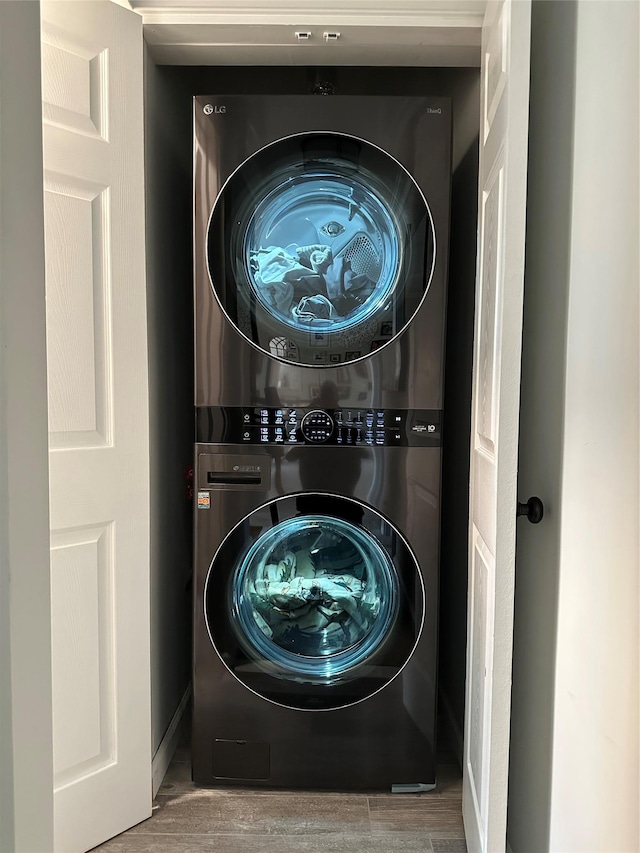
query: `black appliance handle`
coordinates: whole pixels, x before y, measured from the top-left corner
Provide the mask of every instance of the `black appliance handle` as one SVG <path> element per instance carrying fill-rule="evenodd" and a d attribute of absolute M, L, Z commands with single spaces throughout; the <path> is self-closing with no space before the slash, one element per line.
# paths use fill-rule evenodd
<path fill-rule="evenodd" d="M 207 484 L 212 485 L 231 485 L 235 484 L 260 485 L 262 481 L 260 474 L 245 472 L 227 472 L 207 471 Z"/>

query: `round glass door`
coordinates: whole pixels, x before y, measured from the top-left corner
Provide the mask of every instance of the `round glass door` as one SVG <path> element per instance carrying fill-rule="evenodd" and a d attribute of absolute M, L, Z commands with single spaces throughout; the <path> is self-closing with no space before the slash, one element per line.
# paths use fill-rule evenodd
<path fill-rule="evenodd" d="M 280 360 L 316 366 L 331 366 L 357 360 L 389 343 L 413 317 L 428 289 L 435 256 L 435 236 L 428 205 L 412 177 L 394 158 L 365 141 L 338 134 L 303 134 L 270 144 L 243 163 L 223 186 L 211 213 L 207 239 L 209 272 L 213 291 L 230 321 L 251 343 Z"/>
<path fill-rule="evenodd" d="M 422 583 L 414 558 L 396 530 L 375 511 L 345 498 L 317 496 L 318 513 L 313 511 L 313 495 L 282 498 L 257 510 L 235 527 L 222 544 L 211 565 L 206 588 L 206 617 L 211 639 L 223 662 L 243 683 L 266 698 L 291 707 L 318 710 L 338 707 L 364 699 L 392 680 L 410 657 L 420 631 L 423 608 Z"/>
<path fill-rule="evenodd" d="M 395 570 L 389 556 L 373 537 L 346 520 L 319 515 L 307 515 L 284 521 L 265 532 L 253 545 L 234 573 L 231 605 L 239 640 L 247 645 L 248 654 L 257 652 L 265 663 L 273 663 L 278 670 L 289 671 L 293 677 L 302 676 L 315 684 L 344 677 L 366 660 L 386 638 L 396 616 L 398 591 Z"/>

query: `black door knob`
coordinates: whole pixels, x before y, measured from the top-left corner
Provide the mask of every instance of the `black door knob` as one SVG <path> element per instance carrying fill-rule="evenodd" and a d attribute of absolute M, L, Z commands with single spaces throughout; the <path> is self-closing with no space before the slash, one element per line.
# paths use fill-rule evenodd
<path fill-rule="evenodd" d="M 517 517 L 526 516 L 531 523 L 536 524 L 542 520 L 544 513 L 544 507 L 542 501 L 536 496 L 532 497 L 525 503 L 518 502 L 517 507 Z"/>

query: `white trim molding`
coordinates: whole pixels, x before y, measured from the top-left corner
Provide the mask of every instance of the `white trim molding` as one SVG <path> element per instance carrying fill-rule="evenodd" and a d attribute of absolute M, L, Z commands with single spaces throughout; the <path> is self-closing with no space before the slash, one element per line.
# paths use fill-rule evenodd
<path fill-rule="evenodd" d="M 439 700 L 445 726 L 447 730 L 447 734 L 452 742 L 452 748 L 461 767 L 463 766 L 464 750 L 463 733 L 456 719 L 451 703 L 447 694 L 441 684 L 439 687 Z"/>
<path fill-rule="evenodd" d="M 45 319 L 46 313 L 44 240 L 40 9 L 39 2 L 0 2 L 0 353 L 0 850 L 21 852 L 53 850 L 53 757 L 49 535 L 49 476 L 47 426 L 47 373 Z"/>
<path fill-rule="evenodd" d="M 173 758 L 181 736 L 181 724 L 192 695 L 192 687 L 189 683 L 155 754 L 152 763 L 152 793 L 155 798 Z"/>
<path fill-rule="evenodd" d="M 325 0 L 318 2 L 295 0 L 279 0 L 275 3 L 265 0 L 130 0 L 130 7 L 141 13 L 145 24 L 173 22 L 186 24 L 201 23 L 233 24 L 246 23 L 253 25 L 291 24 L 301 21 L 312 23 L 332 21 L 343 25 L 396 26 L 429 27 L 470 27 L 481 28 L 486 4 L 485 0 L 396 0 L 392 3 L 386 0 Z"/>

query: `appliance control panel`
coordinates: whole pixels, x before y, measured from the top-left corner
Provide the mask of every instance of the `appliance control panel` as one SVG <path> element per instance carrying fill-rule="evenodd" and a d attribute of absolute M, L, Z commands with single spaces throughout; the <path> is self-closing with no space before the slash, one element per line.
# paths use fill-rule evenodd
<path fill-rule="evenodd" d="M 303 439 L 308 442 L 313 443 L 322 443 L 328 441 L 331 437 L 334 431 L 334 422 L 331 416 L 325 410 L 313 410 L 306 413 L 302 419 L 300 429 Z"/>
<path fill-rule="evenodd" d="M 442 437 L 442 412 L 438 410 L 410 410 L 371 408 L 366 409 L 348 408 L 341 409 L 252 407 L 196 407 L 196 441 L 206 443 L 282 445 L 379 446 L 440 446 Z"/>

